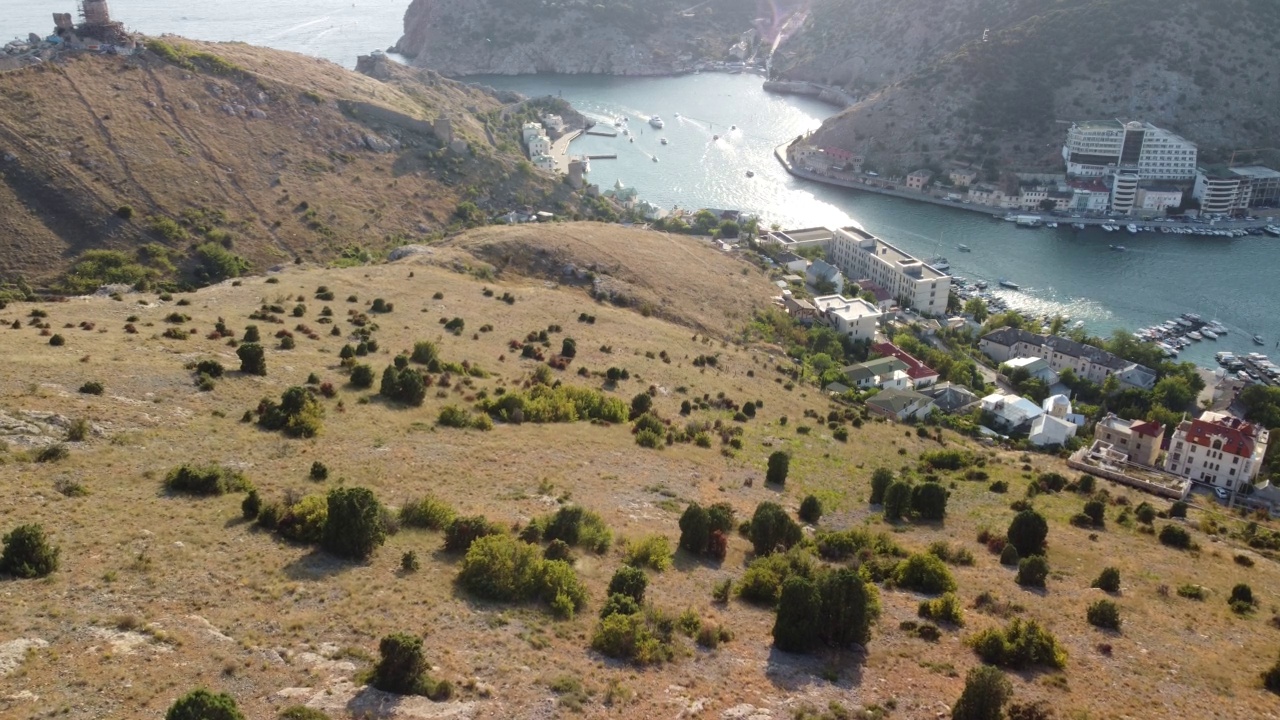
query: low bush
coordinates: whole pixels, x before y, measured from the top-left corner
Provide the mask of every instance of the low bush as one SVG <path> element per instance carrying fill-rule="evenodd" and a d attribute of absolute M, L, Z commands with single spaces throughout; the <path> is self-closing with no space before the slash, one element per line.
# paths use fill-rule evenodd
<path fill-rule="evenodd" d="M 647 567 L 661 573 L 671 567 L 673 551 L 666 536 L 654 534 L 644 537 L 637 541 L 627 543 L 624 559 L 625 564 L 638 568 Z"/>
<path fill-rule="evenodd" d="M 799 543 L 803 536 L 802 530 L 778 504 L 766 501 L 759 504 L 752 518 L 750 528 L 750 536 L 755 554 L 759 556 L 786 550 Z"/>
<path fill-rule="evenodd" d="M 536 520 L 540 526 L 545 540 L 562 540 L 571 546 L 579 546 L 601 554 L 607 551 L 612 541 L 612 533 L 598 514 L 576 505 L 563 506 L 552 515 Z"/>
<path fill-rule="evenodd" d="M 1023 558 L 1019 561 L 1017 574 L 1015 580 L 1018 584 L 1027 587 L 1044 588 L 1049 572 L 1049 566 L 1046 557 L 1038 554 Z"/>
<path fill-rule="evenodd" d="M 401 524 L 407 527 L 421 528 L 437 531 L 446 530 L 456 517 L 454 510 L 442 501 L 429 494 L 415 501 L 411 501 L 400 508 L 399 515 Z"/>
<path fill-rule="evenodd" d="M 1111 593 L 1119 592 L 1121 580 L 1120 571 L 1114 567 L 1107 567 L 1102 570 L 1100 574 L 1093 582 L 1091 586 L 1098 589 Z"/>
<path fill-rule="evenodd" d="M 782 486 L 785 485 L 789 469 L 790 455 L 783 451 L 774 451 L 768 458 L 766 473 L 766 483 Z"/>
<path fill-rule="evenodd" d="M 246 342 L 237 347 L 237 355 L 241 362 L 240 371 L 243 373 L 263 376 L 267 375 L 265 352 L 260 344 L 253 342 Z"/>
<path fill-rule="evenodd" d="M 167 473 L 164 483 L 165 488 L 171 492 L 203 496 L 215 496 L 233 492 L 246 491 L 251 488 L 251 484 L 240 472 L 216 465 L 195 466 L 185 464 L 172 469 Z"/>
<path fill-rule="evenodd" d="M 358 388 L 366 389 L 371 387 L 375 378 L 375 372 L 371 366 L 367 364 L 358 364 L 352 367 L 350 377 L 350 381 L 352 385 Z"/>
<path fill-rule="evenodd" d="M 627 614 L 618 612 L 601 619 L 592 637 L 591 647 L 601 654 L 641 666 L 662 664 L 673 659 L 675 655 L 673 644 L 674 621 L 654 609 Z"/>
<path fill-rule="evenodd" d="M 893 573 L 893 581 L 896 586 L 928 594 L 939 594 L 953 592 L 957 586 L 955 581 L 945 564 L 934 555 L 923 553 L 912 555 L 898 564 Z"/>
<path fill-rule="evenodd" d="M 3 536 L 3 551 L 0 555 L 0 573 L 26 579 L 45 577 L 56 571 L 59 565 L 60 549 L 50 543 L 41 524 L 25 524 L 17 527 Z"/>
<path fill-rule="evenodd" d="M 1228 603 L 1232 610 L 1237 614 L 1246 614 L 1253 611 L 1257 603 L 1252 590 L 1248 584 L 1241 583 L 1234 586 L 1228 599 Z"/>
<path fill-rule="evenodd" d="M 101 395 L 104 393 L 104 387 L 103 383 L 96 381 L 90 381 L 85 383 L 79 388 L 79 392 L 84 394 Z"/>
<path fill-rule="evenodd" d="M 414 406 L 419 406 L 424 402 L 426 394 L 426 383 L 421 373 L 415 369 L 390 365 L 384 369 L 380 384 L 379 395 L 403 404 Z"/>
<path fill-rule="evenodd" d="M 63 443 L 55 443 L 44 447 L 35 453 L 34 460 L 38 463 L 54 463 L 65 459 L 70 456 L 70 451 Z"/>
<path fill-rule="evenodd" d="M 1262 678 L 1263 686 L 1268 690 L 1274 693 L 1280 694 L 1280 660 L 1279 660 L 1267 670 L 1262 673 Z"/>
<path fill-rule="evenodd" d="M 216 694 L 204 689 L 196 689 L 177 699 L 166 713 L 165 720 L 244 720 L 244 716 L 239 710 L 234 699 L 230 695 L 223 693 Z"/>
<path fill-rule="evenodd" d="M 256 410 L 258 425 L 271 431 L 281 431 L 287 436 L 297 438 L 311 438 L 319 434 L 322 428 L 321 422 L 325 413 L 324 408 L 310 389 L 302 386 L 294 386 L 284 392 L 279 403 L 269 399 L 263 399 Z"/>
<path fill-rule="evenodd" d="M 1201 601 L 1205 600 L 1208 596 L 1208 592 L 1203 586 L 1191 584 L 1185 584 L 1178 587 L 1176 592 L 1179 597 Z"/>
<path fill-rule="evenodd" d="M 1184 550 L 1191 549 L 1193 545 L 1191 537 L 1187 530 L 1177 525 L 1169 524 L 1162 527 L 1158 536 L 1160 542 L 1165 545 L 1171 547 Z"/>
<path fill-rule="evenodd" d="M 536 383 L 525 392 L 508 392 L 501 395 L 481 400 L 477 405 L 478 409 L 503 422 L 561 423 L 583 420 L 595 420 L 614 423 L 626 422 L 629 415 L 628 406 L 621 400 L 607 396 L 599 391 L 561 384 L 555 387 Z"/>
<path fill-rule="evenodd" d="M 1003 565 L 1008 566 L 1014 566 L 1019 564 L 1020 558 L 1018 551 L 1012 544 L 1006 544 L 1003 548 L 1000 554 L 999 562 Z"/>
<path fill-rule="evenodd" d="M 1087 621 L 1092 625 L 1100 628 L 1119 631 L 1121 626 L 1121 620 L 1118 606 L 1110 600 L 1100 599 L 1089 605 L 1086 612 Z"/>
<path fill-rule="evenodd" d="M 859 528 L 852 528 L 844 531 L 819 531 L 815 538 L 817 551 L 822 558 L 831 561 L 841 561 L 858 556 L 906 557 L 908 553 L 895 542 L 890 536 L 883 533 L 875 533 Z"/>
<path fill-rule="evenodd" d="M 384 543 L 388 532 L 383 508 L 372 491 L 358 487 L 330 489 L 326 499 L 327 514 L 321 540 L 324 550 L 340 557 L 355 560 L 365 560 L 380 546 Z"/>
<path fill-rule="evenodd" d="M 475 516 L 457 517 L 447 524 L 445 531 L 444 550 L 451 552 L 466 552 L 474 542 L 479 538 L 502 533 L 501 528 L 490 523 L 484 516 L 477 515 Z"/>
<path fill-rule="evenodd" d="M 1065 668 L 1066 652 L 1051 633 L 1034 620 L 1015 619 L 1003 629 L 987 629 L 968 639 L 968 643 L 984 663 L 1020 670 L 1036 666 L 1044 666 L 1057 669 Z"/>
<path fill-rule="evenodd" d="M 824 509 L 821 500 L 813 495 L 807 495 L 801 503 L 798 514 L 799 518 L 809 524 L 817 524 L 824 513 Z"/>
<path fill-rule="evenodd" d="M 777 553 L 757 558 L 751 562 L 737 587 L 738 594 L 743 600 L 772 608 L 777 602 L 783 583 L 792 576 L 813 577 L 817 571 L 817 566 L 812 556 L 803 549 L 795 548 L 785 553 Z"/>
<path fill-rule="evenodd" d="M 962 606 L 955 594 L 951 592 L 946 592 L 941 597 L 931 600 L 921 601 L 918 606 L 918 613 L 919 617 L 939 622 L 944 622 L 959 626 L 964 625 L 963 611 Z"/>
<path fill-rule="evenodd" d="M 631 598 L 638 605 L 643 605 L 644 598 L 648 583 L 648 579 L 643 570 L 636 567 L 624 566 L 615 571 L 608 586 L 608 593 L 610 597 L 621 595 Z"/>
<path fill-rule="evenodd" d="M 458 580 L 465 589 L 482 598 L 506 602 L 524 602 L 539 599 L 552 606 L 567 603 L 569 614 L 585 605 L 587 596 L 585 587 L 573 572 L 572 567 L 562 560 L 547 560 L 541 557 L 536 547 L 519 541 L 508 534 L 482 536 L 472 542 L 459 570 Z"/>
<path fill-rule="evenodd" d="M 310 479 L 317 482 L 321 482 L 328 479 L 329 475 L 329 470 L 323 462 L 317 460 L 313 462 L 309 470 L 309 475 Z"/>

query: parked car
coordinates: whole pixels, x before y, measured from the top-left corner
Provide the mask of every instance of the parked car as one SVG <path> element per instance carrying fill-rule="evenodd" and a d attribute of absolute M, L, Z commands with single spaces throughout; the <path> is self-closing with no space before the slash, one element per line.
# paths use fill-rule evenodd
<path fill-rule="evenodd" d="M 1221 487 L 1215 487 L 1214 492 L 1217 497 L 1222 500 L 1226 500 L 1229 494 L 1227 490 Z"/>

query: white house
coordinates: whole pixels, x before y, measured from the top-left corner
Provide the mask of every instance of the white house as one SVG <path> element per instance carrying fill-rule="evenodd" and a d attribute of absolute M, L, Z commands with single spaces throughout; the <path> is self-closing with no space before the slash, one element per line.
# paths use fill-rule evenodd
<path fill-rule="evenodd" d="M 890 389 L 880 392 L 867 400 L 866 405 L 869 411 L 886 417 L 890 417 L 900 422 L 912 419 L 923 419 L 933 412 L 935 406 L 932 399 L 913 390 Z"/>
<path fill-rule="evenodd" d="M 1059 336 L 1039 335 L 1023 330 L 1007 327 L 990 332 L 979 341 L 979 350 L 998 363 L 1007 363 L 1011 358 L 1034 357 L 1045 359 L 1054 371 L 1060 373 L 1069 368 L 1079 377 L 1100 385 L 1113 374 L 1121 384 L 1143 390 L 1152 390 L 1156 381 L 1156 373 L 1149 368 L 1126 360 L 1099 348 Z"/>
<path fill-rule="evenodd" d="M 554 158 L 546 153 L 533 155 L 530 162 L 538 169 L 550 172 L 554 172 L 557 166 Z"/>
<path fill-rule="evenodd" d="M 999 429 L 1005 432 L 1014 432 L 1024 428 L 1029 428 L 1036 418 L 1044 414 L 1043 410 L 1033 402 L 1017 395 L 1007 395 L 996 393 L 985 397 L 981 401 L 982 410 L 992 414 Z"/>
<path fill-rule="evenodd" d="M 844 277 L 841 273 L 840 269 L 822 260 L 816 260 L 807 267 L 806 274 L 806 282 L 814 287 L 823 282 L 830 283 L 835 294 L 839 295 L 843 293 L 844 285 Z"/>
<path fill-rule="evenodd" d="M 1269 441 L 1269 431 L 1253 424 L 1226 414 L 1206 411 L 1197 420 L 1183 420 L 1174 432 L 1165 461 L 1165 470 L 1194 481 L 1232 490 L 1251 483 L 1259 474 Z"/>
<path fill-rule="evenodd" d="M 805 258 L 789 251 L 785 251 L 776 256 L 776 261 L 780 267 L 784 268 L 791 273 L 804 273 L 808 267 L 809 261 Z"/>
<path fill-rule="evenodd" d="M 543 134 L 527 139 L 527 149 L 531 158 L 541 155 L 551 156 L 552 144 L 549 138 Z"/>
<path fill-rule="evenodd" d="M 887 357 L 845 367 L 843 371 L 849 384 L 860 390 L 866 390 L 871 388 L 888 389 L 913 389 L 913 384 L 907 371 L 907 365 L 897 358 Z"/>
<path fill-rule="evenodd" d="M 1075 436 L 1078 427 L 1074 424 L 1047 414 L 1042 414 L 1033 421 L 1029 432 L 1028 439 L 1032 444 L 1038 447 L 1055 446 L 1063 446 L 1071 438 Z"/>
<path fill-rule="evenodd" d="M 1026 370 L 1031 377 L 1041 380 L 1051 387 L 1059 381 L 1059 376 L 1044 359 L 1035 357 L 1022 357 L 1020 358 L 1012 358 L 1003 364 L 1009 367 L 1011 372 L 1018 369 Z"/>
<path fill-rule="evenodd" d="M 860 298 L 846 298 L 839 295 L 826 295 L 813 298 L 813 304 L 818 311 L 819 317 L 841 334 L 856 340 L 870 340 L 874 338 L 882 313 L 876 306 Z"/>
<path fill-rule="evenodd" d="M 532 138 L 537 137 L 544 134 L 544 130 L 541 124 L 534 122 L 529 122 L 522 125 L 522 142 L 527 145 Z"/>

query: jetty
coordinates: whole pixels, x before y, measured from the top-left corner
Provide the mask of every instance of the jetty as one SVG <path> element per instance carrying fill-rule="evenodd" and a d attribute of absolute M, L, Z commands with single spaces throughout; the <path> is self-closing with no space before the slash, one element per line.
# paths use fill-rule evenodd
<path fill-rule="evenodd" d="M 617 138 L 618 133 L 606 130 L 587 129 L 584 134 L 586 135 L 604 137 Z"/>

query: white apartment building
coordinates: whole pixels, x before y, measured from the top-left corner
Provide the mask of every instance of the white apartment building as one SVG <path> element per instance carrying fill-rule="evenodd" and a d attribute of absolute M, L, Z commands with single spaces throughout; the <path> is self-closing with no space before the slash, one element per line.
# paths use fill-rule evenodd
<path fill-rule="evenodd" d="M 1131 214 L 1136 205 L 1140 179 L 1136 173 L 1117 173 L 1113 179 L 1110 203 L 1112 213 L 1121 214 Z"/>
<path fill-rule="evenodd" d="M 529 139 L 526 143 L 529 155 L 532 158 L 541 155 L 551 155 L 552 144 L 549 138 L 545 135 L 539 135 Z"/>
<path fill-rule="evenodd" d="M 1207 214 L 1230 214 L 1234 211 L 1248 209 L 1252 200 L 1252 185 L 1247 177 L 1228 171 L 1202 170 L 1196 174 L 1193 190 L 1193 197 L 1201 203 L 1201 212 Z"/>
<path fill-rule="evenodd" d="M 1165 461 L 1165 469 L 1171 473 L 1228 490 L 1234 490 L 1251 483 L 1259 474 L 1269 441 L 1269 431 L 1245 421 L 1225 414 L 1206 411 L 1196 420 L 1183 420 L 1174 432 Z"/>
<path fill-rule="evenodd" d="M 1138 190 L 1134 208 L 1144 214 L 1160 214 L 1171 208 L 1177 208 L 1182 204 L 1183 196 L 1183 190 L 1174 187 L 1155 185 L 1142 185 Z"/>
<path fill-rule="evenodd" d="M 926 315 L 940 315 L 945 312 L 951 284 L 950 276 L 937 270 L 888 243 L 856 227 L 836 229 L 829 250 L 829 260 L 843 271 L 844 275 L 852 280 L 870 280 L 885 289 L 903 305 Z"/>
<path fill-rule="evenodd" d="M 529 122 L 522 125 L 522 142 L 527 145 L 532 138 L 545 134 L 543 126 L 535 122 Z"/>
<path fill-rule="evenodd" d="M 1111 174 L 1121 169 L 1135 173 L 1143 180 L 1190 180 L 1196 176 L 1197 146 L 1178 135 L 1145 122 L 1133 121 L 1108 120 L 1075 123 L 1069 128 L 1062 152 L 1068 175 L 1079 177 L 1100 177 Z"/>
<path fill-rule="evenodd" d="M 839 295 L 827 295 L 813 298 L 812 303 L 823 320 L 841 334 L 855 340 L 873 340 L 882 314 L 876 306 L 861 298 L 850 299 Z"/>

